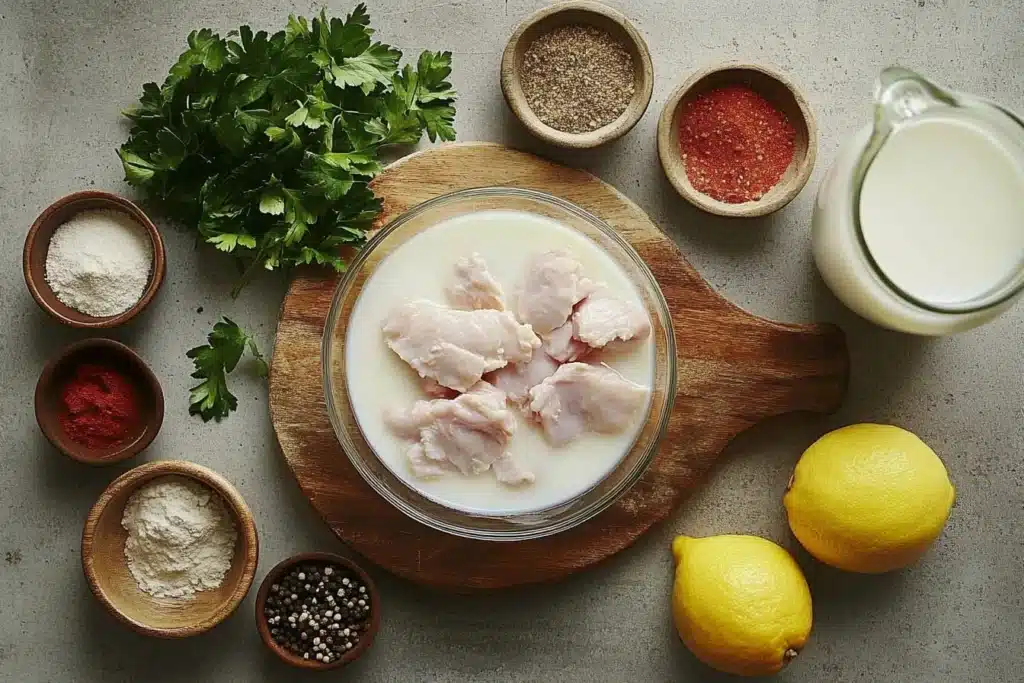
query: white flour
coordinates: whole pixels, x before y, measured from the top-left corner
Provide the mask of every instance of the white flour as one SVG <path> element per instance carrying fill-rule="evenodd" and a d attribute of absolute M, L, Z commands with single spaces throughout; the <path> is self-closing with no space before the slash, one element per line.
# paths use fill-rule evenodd
<path fill-rule="evenodd" d="M 96 317 L 104 317 L 117 315 L 131 308 L 141 297 L 148 283 L 152 261 L 152 243 L 144 228 L 126 214 L 115 211 L 94 210 L 81 212 L 55 230 L 50 241 L 46 258 L 45 277 L 58 299 L 66 305 L 82 313 Z"/>
<path fill-rule="evenodd" d="M 220 496 L 204 485 L 184 477 L 167 476 L 156 479 L 133 494 L 125 507 L 122 525 L 128 532 L 124 551 L 131 572 L 141 590 L 156 597 L 187 598 L 196 592 L 218 588 L 230 568 L 237 536 L 231 516 Z"/>

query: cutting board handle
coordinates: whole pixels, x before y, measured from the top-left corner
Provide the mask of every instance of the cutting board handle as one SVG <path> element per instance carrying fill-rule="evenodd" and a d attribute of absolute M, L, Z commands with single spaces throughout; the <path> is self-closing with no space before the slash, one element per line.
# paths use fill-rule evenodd
<path fill-rule="evenodd" d="M 702 438 L 726 443 L 741 432 L 765 419 L 793 412 L 829 413 L 838 409 L 846 392 L 849 364 L 845 336 L 839 328 L 828 324 L 789 325 L 754 316 L 729 304 L 732 313 L 723 317 L 721 310 L 706 319 L 698 310 L 676 318 L 675 332 L 678 351 L 676 410 L 689 411 L 691 424 L 703 426 L 698 430 Z"/>
<path fill-rule="evenodd" d="M 830 413 L 838 409 L 846 393 L 849 374 L 849 358 L 844 332 L 832 324 L 785 324 L 753 315 L 724 298 L 692 269 L 676 245 L 666 242 L 644 241 L 635 247 L 656 274 L 672 313 L 677 349 L 677 409 L 694 411 L 697 424 L 709 426 L 725 443 L 738 433 L 767 418 L 798 411 Z"/>
<path fill-rule="evenodd" d="M 750 404 L 754 421 L 796 411 L 831 413 L 838 409 L 846 392 L 849 373 L 849 358 L 844 334 L 838 327 L 828 324 L 788 325 L 751 317 L 757 324 L 745 325 L 736 340 L 735 356 L 746 385 L 742 390 L 747 398 L 737 401 L 739 405 Z"/>

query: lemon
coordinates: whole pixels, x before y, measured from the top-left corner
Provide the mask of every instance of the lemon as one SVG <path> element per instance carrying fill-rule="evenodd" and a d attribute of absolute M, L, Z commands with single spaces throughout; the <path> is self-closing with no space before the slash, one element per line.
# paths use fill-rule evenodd
<path fill-rule="evenodd" d="M 844 570 L 866 573 L 879 573 L 904 567 L 918 559 L 941 533 L 956 497 L 944 465 L 932 449 L 911 432 L 891 425 L 855 424 L 830 432 L 809 447 L 798 462 L 783 501 L 792 531 L 804 547 L 820 561 Z"/>
<path fill-rule="evenodd" d="M 697 539 L 684 536 L 675 537 L 672 547 L 676 565 L 672 602 L 675 625 L 682 640 L 698 659 L 716 669 L 730 673 L 749 676 L 768 675 L 779 671 L 798 653 L 808 639 L 812 624 L 811 594 L 801 570 L 788 552 L 770 541 L 754 536 L 727 535 Z"/>

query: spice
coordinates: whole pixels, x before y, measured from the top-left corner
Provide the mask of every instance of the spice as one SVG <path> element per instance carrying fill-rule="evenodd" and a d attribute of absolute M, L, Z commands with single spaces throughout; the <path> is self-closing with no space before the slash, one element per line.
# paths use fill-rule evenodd
<path fill-rule="evenodd" d="M 702 94 L 686 105 L 679 122 L 680 150 L 686 167 L 687 177 L 695 189 L 717 200 L 728 203 L 740 203 L 758 200 L 778 183 L 793 159 L 795 131 L 785 115 L 748 86 L 737 85 L 718 88 Z"/>
<path fill-rule="evenodd" d="M 531 43 L 524 54 L 520 77 L 521 86 L 529 106 L 542 122 L 551 127 L 568 133 L 586 133 L 611 123 L 623 113 L 633 96 L 636 84 L 632 55 L 624 44 L 603 30 L 592 26 L 564 25 L 540 36 Z"/>
<path fill-rule="evenodd" d="M 213 590 L 220 586 L 231 565 L 238 533 L 226 505 L 217 493 L 200 482 L 180 476 L 163 476 L 155 479 L 134 493 L 125 507 L 122 524 L 128 533 L 124 549 L 130 572 L 141 590 L 158 598 L 189 598 L 199 591 Z"/>
<path fill-rule="evenodd" d="M 141 297 L 148 283 L 152 262 L 152 243 L 144 228 L 126 214 L 115 211 L 93 210 L 79 213 L 55 230 L 48 245 L 44 276 L 57 298 L 66 305 L 84 314 L 96 317 L 107 317 L 117 315 L 131 308 Z"/>
<path fill-rule="evenodd" d="M 286 575 L 271 586 L 264 608 L 264 616 L 274 642 L 303 659 L 319 661 L 326 664 L 336 660 L 356 646 L 368 627 L 371 608 L 369 589 L 355 574 L 344 567 L 325 562 L 307 562 L 294 566 Z"/>
<path fill-rule="evenodd" d="M 59 417 L 63 430 L 73 441 L 89 448 L 107 448 L 122 442 L 136 432 L 139 420 L 137 393 L 130 379 L 113 369 L 93 364 L 83 364 L 77 368 L 74 375 L 62 388 L 61 397 L 64 408 Z"/>

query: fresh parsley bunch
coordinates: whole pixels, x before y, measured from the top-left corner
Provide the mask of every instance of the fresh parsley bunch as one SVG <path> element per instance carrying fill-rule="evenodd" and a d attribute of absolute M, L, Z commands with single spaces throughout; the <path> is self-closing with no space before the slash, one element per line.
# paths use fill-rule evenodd
<path fill-rule="evenodd" d="M 206 28 L 189 34 L 188 49 L 179 57 L 162 86 L 146 83 L 138 107 L 125 113 L 133 123 L 128 141 L 118 150 L 128 180 L 162 203 L 170 217 L 197 231 L 201 239 L 241 258 L 246 268 L 236 293 L 261 265 L 265 269 L 315 263 L 345 269 L 340 246 L 361 244 L 381 205 L 367 184 L 381 169 L 377 153 L 383 145 L 417 142 L 425 131 L 430 140 L 454 140 L 455 92 L 448 81 L 451 70 L 451 52 L 422 52 L 415 67 L 399 68 L 401 51 L 373 41 L 366 6 L 360 3 L 346 19 L 289 17 L 286 29 L 272 35 L 243 26 L 223 38 Z"/>

